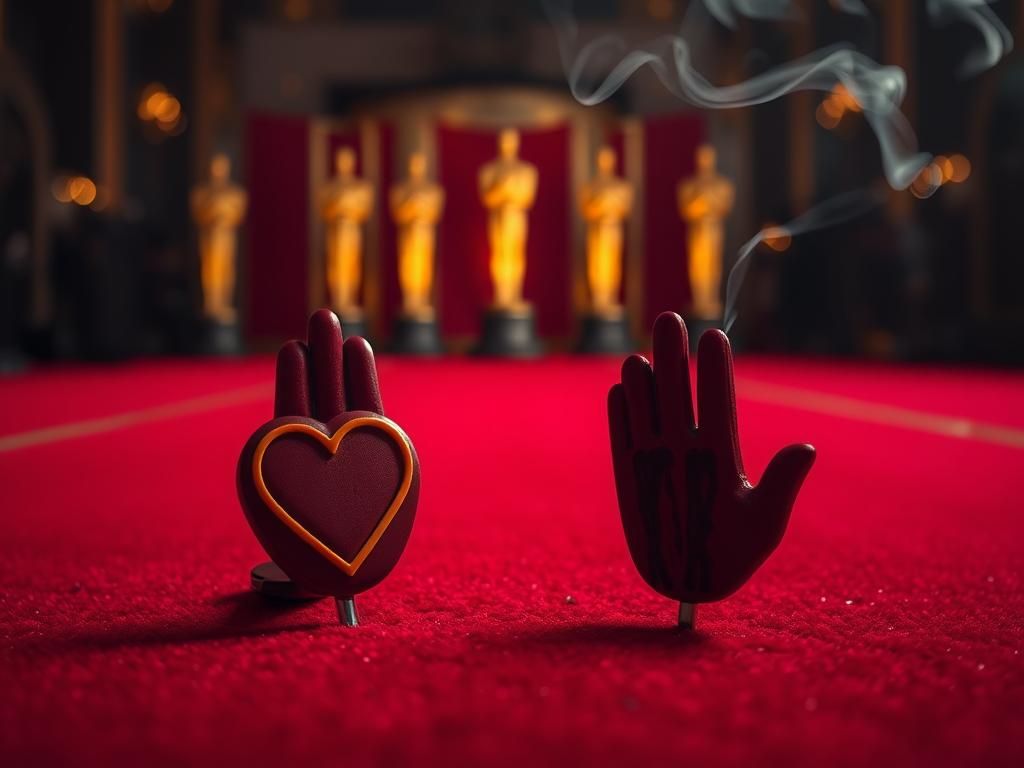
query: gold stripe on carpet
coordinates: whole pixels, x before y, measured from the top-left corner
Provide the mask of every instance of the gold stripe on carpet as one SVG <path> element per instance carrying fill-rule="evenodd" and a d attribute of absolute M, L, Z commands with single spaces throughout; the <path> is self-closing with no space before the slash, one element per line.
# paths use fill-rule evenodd
<path fill-rule="evenodd" d="M 737 392 L 741 397 L 760 402 L 887 426 L 894 426 L 952 438 L 973 440 L 1016 448 L 1024 448 L 1024 430 L 962 418 L 921 411 L 812 390 L 737 377 Z"/>
<path fill-rule="evenodd" d="M 0 453 L 12 451 L 27 447 L 47 444 L 110 432 L 137 425 L 161 421 L 180 416 L 203 412 L 273 397 L 273 386 L 265 383 L 174 402 L 158 406 L 22 432 L 0 437 Z"/>

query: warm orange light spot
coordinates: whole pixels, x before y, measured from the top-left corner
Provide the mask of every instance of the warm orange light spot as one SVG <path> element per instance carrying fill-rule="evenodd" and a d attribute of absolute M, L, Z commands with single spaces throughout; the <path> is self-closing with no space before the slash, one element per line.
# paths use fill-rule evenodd
<path fill-rule="evenodd" d="M 944 156 L 940 155 L 934 158 L 933 164 L 938 168 L 941 175 L 942 183 L 946 183 L 952 179 L 954 168 L 952 161 Z"/>
<path fill-rule="evenodd" d="M 174 123 L 180 115 L 181 111 L 181 106 L 179 101 L 174 97 L 168 95 L 161 103 L 158 110 L 155 113 L 157 120 L 162 123 Z"/>
<path fill-rule="evenodd" d="M 51 183 L 51 193 L 58 202 L 65 203 L 73 203 L 83 206 L 89 206 L 93 204 L 101 193 L 96 184 L 88 177 L 79 175 L 73 176 L 60 175 Z"/>
<path fill-rule="evenodd" d="M 150 119 L 158 117 L 163 109 L 165 104 L 170 97 L 165 91 L 159 91 L 150 95 L 145 104 L 145 110 Z"/>
<path fill-rule="evenodd" d="M 942 183 L 942 173 L 937 164 L 933 162 L 921 170 L 910 186 L 910 190 L 913 195 L 921 200 L 930 197 L 938 188 Z"/>
<path fill-rule="evenodd" d="M 845 111 L 845 108 L 841 100 L 838 99 L 831 95 L 822 102 L 821 107 L 828 115 L 838 121 L 838 120 L 842 118 Z"/>
<path fill-rule="evenodd" d="M 169 135 L 176 135 L 183 130 L 185 119 L 180 101 L 166 90 L 164 86 L 156 81 L 146 86 L 141 93 L 136 113 L 141 121 L 151 123 L 163 133 Z"/>
<path fill-rule="evenodd" d="M 147 121 L 154 120 L 163 103 L 169 95 L 163 85 L 157 82 L 154 82 L 149 84 L 142 90 L 137 107 L 137 114 L 140 120 Z"/>
<path fill-rule="evenodd" d="M 783 227 L 771 224 L 762 229 L 764 244 L 776 252 L 782 252 L 787 250 L 790 246 L 792 242 L 792 237 L 789 231 Z"/>
<path fill-rule="evenodd" d="M 816 118 L 818 123 L 823 127 L 829 130 L 834 129 L 839 123 L 841 118 L 838 116 L 834 116 L 825 108 L 825 104 L 823 103 L 818 106 L 816 113 Z"/>
<path fill-rule="evenodd" d="M 97 191 L 95 183 L 87 177 L 83 176 L 77 176 L 70 180 L 68 187 L 68 191 L 71 199 L 80 206 L 89 206 L 96 199 Z"/>
<path fill-rule="evenodd" d="M 855 112 L 861 112 L 862 106 L 851 91 L 841 83 L 836 85 L 833 91 L 833 98 L 837 99 L 844 109 Z"/>
<path fill-rule="evenodd" d="M 962 183 L 970 176 L 972 168 L 971 164 L 967 157 L 961 154 L 954 154 L 948 158 L 952 168 L 949 179 L 955 183 Z"/>

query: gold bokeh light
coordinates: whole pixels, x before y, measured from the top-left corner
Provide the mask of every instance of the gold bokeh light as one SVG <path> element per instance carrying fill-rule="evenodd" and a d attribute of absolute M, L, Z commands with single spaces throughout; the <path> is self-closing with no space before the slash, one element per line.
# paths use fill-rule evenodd
<path fill-rule="evenodd" d="M 950 180 L 955 183 L 961 183 L 967 180 L 971 173 L 972 168 L 969 159 L 962 154 L 954 154 L 948 158 L 951 168 Z"/>
<path fill-rule="evenodd" d="M 862 111 L 862 106 L 852 92 L 840 82 L 832 90 L 829 95 L 822 100 L 816 111 L 816 118 L 819 124 L 826 129 L 831 130 L 837 127 L 847 112 L 858 113 Z"/>
<path fill-rule="evenodd" d="M 763 241 L 766 246 L 777 252 L 782 252 L 788 250 L 792 242 L 792 236 L 788 230 L 775 224 L 768 224 L 763 229 Z"/>
<path fill-rule="evenodd" d="M 934 159 L 934 164 L 938 169 L 941 174 L 942 183 L 946 183 L 952 179 L 954 169 L 952 161 L 945 156 L 939 155 Z"/>
<path fill-rule="evenodd" d="M 833 114 L 830 106 L 825 106 L 830 103 L 827 100 L 818 106 L 816 112 L 816 118 L 819 124 L 824 128 L 831 130 L 838 126 L 842 115 Z"/>
<path fill-rule="evenodd" d="M 137 107 L 137 114 L 140 120 L 147 124 L 156 127 L 162 134 L 173 135 L 179 133 L 184 123 L 184 117 L 181 102 L 174 96 L 160 82 L 153 82 L 146 86 L 141 93 Z"/>
<path fill-rule="evenodd" d="M 100 195 L 100 191 L 94 181 L 85 175 L 63 175 L 55 178 L 51 186 L 52 195 L 60 203 L 73 203 L 84 207 L 94 205 Z"/>
<path fill-rule="evenodd" d="M 920 199 L 925 199 L 933 195 L 938 188 L 942 185 L 943 181 L 942 173 L 940 168 L 934 161 L 920 171 L 910 186 L 910 190 L 913 195 Z"/>
<path fill-rule="evenodd" d="M 958 184 L 967 180 L 971 172 L 971 163 L 964 155 L 959 153 L 948 156 L 938 155 L 922 170 L 910 185 L 910 192 L 916 197 L 923 199 L 931 196 L 940 187 L 948 183 Z"/>

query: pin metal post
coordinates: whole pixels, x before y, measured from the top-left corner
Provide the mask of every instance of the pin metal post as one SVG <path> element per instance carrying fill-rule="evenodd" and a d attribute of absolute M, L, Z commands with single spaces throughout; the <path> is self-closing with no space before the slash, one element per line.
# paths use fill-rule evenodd
<path fill-rule="evenodd" d="M 344 626 L 349 627 L 357 627 L 359 624 L 356 606 L 354 598 L 336 598 L 336 604 L 340 623 Z"/>
<path fill-rule="evenodd" d="M 696 604 L 681 602 L 679 606 L 678 623 L 679 627 L 691 630 L 695 629 L 696 623 Z"/>

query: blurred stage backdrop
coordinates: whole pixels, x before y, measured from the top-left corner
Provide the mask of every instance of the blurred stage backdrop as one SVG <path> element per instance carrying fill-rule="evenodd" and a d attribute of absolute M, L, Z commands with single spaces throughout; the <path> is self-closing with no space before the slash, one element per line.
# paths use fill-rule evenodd
<path fill-rule="evenodd" d="M 302 332 L 307 312 L 326 303 L 323 224 L 315 203 L 342 146 L 355 150 L 358 174 L 374 186 L 375 204 L 365 227 L 361 300 L 374 344 L 388 345 L 401 304 L 396 229 L 388 213 L 389 188 L 405 177 L 409 153 L 422 151 L 447 200 L 438 227 L 434 302 L 442 336 L 450 350 L 468 350 L 480 333 L 481 312 L 491 303 L 486 212 L 479 199 L 477 172 L 495 156 L 498 131 L 513 126 L 521 132 L 520 157 L 538 167 L 537 200 L 530 213 L 524 296 L 535 308 L 538 332 L 549 350 L 570 349 L 587 306 L 585 227 L 577 202 L 603 144 L 617 150 L 618 174 L 634 185 L 634 207 L 625 224 L 622 300 L 633 336 L 641 342 L 658 311 L 688 309 L 687 234 L 675 200 L 678 182 L 694 173 L 696 148 L 704 141 L 717 147 L 719 172 L 735 185 L 735 203 L 725 222 L 725 271 L 744 242 L 766 225 L 784 223 L 832 194 L 879 184 L 879 145 L 857 109 L 839 110 L 829 94 L 802 92 L 758 107 L 704 112 L 678 101 L 646 70 L 598 107 L 583 107 L 571 97 L 553 29 L 540 3 L 491 0 L 95 0 L 77 3 L 0 1 L 0 250 L 3 280 L 1 345 L 7 359 L 65 357 L 104 359 L 194 351 L 201 306 L 197 236 L 189 207 L 190 190 L 208 178 L 211 158 L 220 151 L 232 159 L 232 176 L 248 193 L 248 210 L 239 232 L 237 305 L 248 347 L 261 350 Z M 957 173 L 929 199 L 889 190 L 881 207 L 844 224 L 759 246 L 743 289 L 735 338 L 745 349 L 894 358 L 1022 362 L 1024 243 L 1018 212 L 1024 180 L 1024 55 L 1014 51 L 980 74 L 961 78 L 958 66 L 979 44 L 978 31 L 965 24 L 934 25 L 921 1 L 871 2 L 869 18 L 838 14 L 834 3 L 804 0 L 800 24 L 741 19 L 733 30 L 704 13 L 694 49 L 695 63 L 712 83 L 735 83 L 831 43 L 848 39 L 873 58 L 905 68 L 910 83 L 904 109 L 924 149 L 942 156 Z M 675 29 L 690 4 L 681 0 L 594 0 L 574 3 L 574 16 L 589 37 L 607 32 L 642 41 Z M 1001 2 L 991 8 L 1017 37 L 1024 24 L 1021 3 Z"/>
<path fill-rule="evenodd" d="M 685 253 L 685 227 L 675 207 L 676 183 L 694 172 L 694 154 L 705 133 L 704 119 L 697 114 L 621 119 L 608 109 L 585 109 L 557 91 L 523 87 L 489 87 L 440 90 L 368 104 L 344 120 L 255 112 L 246 116 L 245 157 L 250 193 L 247 290 L 243 294 L 249 337 L 256 339 L 302 334 L 308 312 L 327 303 L 322 225 L 315 201 L 317 192 L 332 176 L 334 152 L 343 145 L 354 149 L 360 162 L 358 173 L 373 184 L 377 199 L 366 230 L 363 296 L 374 338 L 388 339 L 401 304 L 395 226 L 388 215 L 388 187 L 404 173 L 405 159 L 411 151 L 424 151 L 447 198 L 438 233 L 435 303 L 443 336 L 458 347 L 478 338 L 481 314 L 492 300 L 486 213 L 479 199 L 477 173 L 495 155 L 499 130 L 512 124 L 522 133 L 519 156 L 539 169 L 537 199 L 530 213 L 524 297 L 535 307 L 539 334 L 554 343 L 568 344 L 586 304 L 584 225 L 575 208 L 583 186 L 593 174 L 593 156 L 603 143 L 617 149 L 621 172 L 639 191 L 628 226 L 622 299 L 641 337 L 663 306 L 685 310 L 689 300 Z M 674 248 L 644 247 L 644 234 L 653 232 Z M 278 148 L 289 147 L 289 162 L 281 162 Z M 646 206 L 643 201 L 661 199 L 661 204 Z M 644 152 L 648 146 L 671 151 Z"/>

